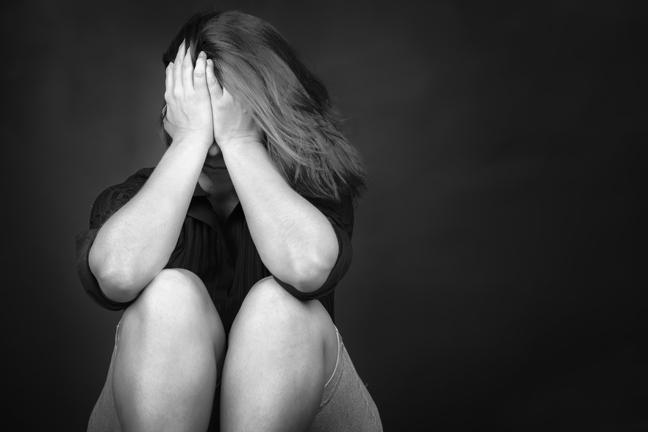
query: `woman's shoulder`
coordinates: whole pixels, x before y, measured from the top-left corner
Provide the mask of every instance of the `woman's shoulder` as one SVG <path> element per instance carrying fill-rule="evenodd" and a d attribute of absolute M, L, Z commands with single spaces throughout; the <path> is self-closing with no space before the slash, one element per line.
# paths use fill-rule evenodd
<path fill-rule="evenodd" d="M 126 178 L 123 182 L 112 185 L 106 188 L 101 194 L 111 191 L 123 191 L 131 189 L 138 189 L 147 181 L 154 169 L 155 168 L 142 168 L 137 171 Z"/>
<path fill-rule="evenodd" d="M 141 182 L 142 184 L 146 182 L 155 168 L 141 168 L 134 173 L 136 174 L 131 174 L 126 180 L 124 183 L 134 182 L 137 183 Z"/>
<path fill-rule="evenodd" d="M 142 168 L 130 176 L 123 182 L 108 187 L 101 193 L 97 199 L 106 198 L 115 199 L 126 198 L 130 198 L 139 191 L 149 178 L 154 168 Z"/>
<path fill-rule="evenodd" d="M 352 198 L 348 197 L 343 197 L 339 200 L 310 197 L 305 197 L 308 201 L 316 207 L 328 218 L 336 223 L 350 236 L 352 235 L 354 222 L 354 207 Z"/>
<path fill-rule="evenodd" d="M 91 213 L 90 222 L 90 227 L 98 227 L 102 225 L 105 220 L 134 196 L 136 195 L 149 178 L 155 168 L 143 168 L 129 176 L 124 182 L 110 186 L 101 192 L 93 204 Z"/>

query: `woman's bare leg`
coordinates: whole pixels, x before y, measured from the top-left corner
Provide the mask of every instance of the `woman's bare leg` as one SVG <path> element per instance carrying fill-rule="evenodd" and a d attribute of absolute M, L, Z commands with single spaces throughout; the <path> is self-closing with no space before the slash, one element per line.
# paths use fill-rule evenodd
<path fill-rule="evenodd" d="M 225 361 L 221 391 L 221 431 L 299 431 L 308 430 L 319 408 L 325 383 L 334 371 L 337 354 L 337 338 L 334 326 L 328 314 L 319 301 L 302 302 L 294 298 L 271 278 L 265 278 L 257 283 L 248 294 L 233 324 L 229 338 L 229 347 Z"/>
<path fill-rule="evenodd" d="M 225 336 L 222 324 L 214 306 L 203 284 L 195 274 L 182 269 L 168 269 L 162 271 L 141 294 L 134 304 L 127 308 L 120 323 L 114 368 L 113 389 L 116 409 L 123 431 L 175 431 L 206 431 L 210 420 L 215 388 L 225 353 Z"/>

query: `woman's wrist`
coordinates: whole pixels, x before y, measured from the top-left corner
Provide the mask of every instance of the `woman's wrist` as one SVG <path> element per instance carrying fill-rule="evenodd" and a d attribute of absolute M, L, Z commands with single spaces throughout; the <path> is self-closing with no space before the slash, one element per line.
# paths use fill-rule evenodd
<path fill-rule="evenodd" d="M 223 145 L 219 145 L 221 152 L 226 160 L 228 156 L 234 156 L 237 154 L 243 154 L 249 151 L 254 151 L 260 148 L 261 149 L 265 150 L 265 148 L 261 142 L 257 139 L 238 139 L 236 140 L 232 140 L 227 142 Z"/>
<path fill-rule="evenodd" d="M 204 134 L 200 133 L 184 132 L 186 133 L 179 133 L 172 137 L 172 141 L 171 146 L 178 147 L 191 147 L 196 148 L 197 151 L 204 151 L 206 157 L 206 154 L 213 142 L 213 139 L 208 139 L 204 137 Z"/>

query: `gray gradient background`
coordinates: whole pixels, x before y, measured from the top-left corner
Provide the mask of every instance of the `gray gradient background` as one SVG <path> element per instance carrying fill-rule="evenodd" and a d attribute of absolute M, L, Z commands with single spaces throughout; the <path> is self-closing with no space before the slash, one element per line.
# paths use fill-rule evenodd
<path fill-rule="evenodd" d="M 337 289 L 337 322 L 358 370 L 380 408 L 386 430 L 639 430 L 648 427 L 648 357 L 645 283 L 645 246 L 640 242 L 639 185 L 644 164 L 637 151 L 645 142 L 644 48 L 637 39 L 647 15 L 628 2 L 570 1 L 519 2 L 441 1 L 360 2 L 330 1 L 217 1 L 218 7 L 252 12 L 274 24 L 300 50 L 308 66 L 326 82 L 346 119 L 347 133 L 364 157 L 372 187 L 357 210 L 352 269 Z M 207 1 L 31 1 L 17 3 L 2 12 L 3 84 L 3 268 L 4 329 L 9 338 L 3 351 L 8 414 L 19 419 L 17 430 L 82 430 L 106 376 L 118 314 L 98 308 L 84 293 L 75 273 L 74 234 L 87 227 L 90 206 L 99 192 L 144 166 L 154 166 L 164 151 L 155 125 L 164 94 L 161 54 L 181 23 L 193 12 L 213 5 Z"/>

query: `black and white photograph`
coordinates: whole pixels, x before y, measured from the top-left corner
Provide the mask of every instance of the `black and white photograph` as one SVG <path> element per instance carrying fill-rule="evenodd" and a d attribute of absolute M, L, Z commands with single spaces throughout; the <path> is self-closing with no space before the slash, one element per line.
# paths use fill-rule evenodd
<path fill-rule="evenodd" d="M 114 432 L 376 432 L 388 431 L 648 432 L 648 301 L 646 277 L 644 157 L 648 125 L 646 46 L 642 35 L 648 27 L 648 7 L 641 2 L 601 0 L 498 1 L 456 0 L 405 1 L 333 0 L 29 0 L 2 5 L 4 158 L 3 250 L 6 395 L 7 430 Z"/>

